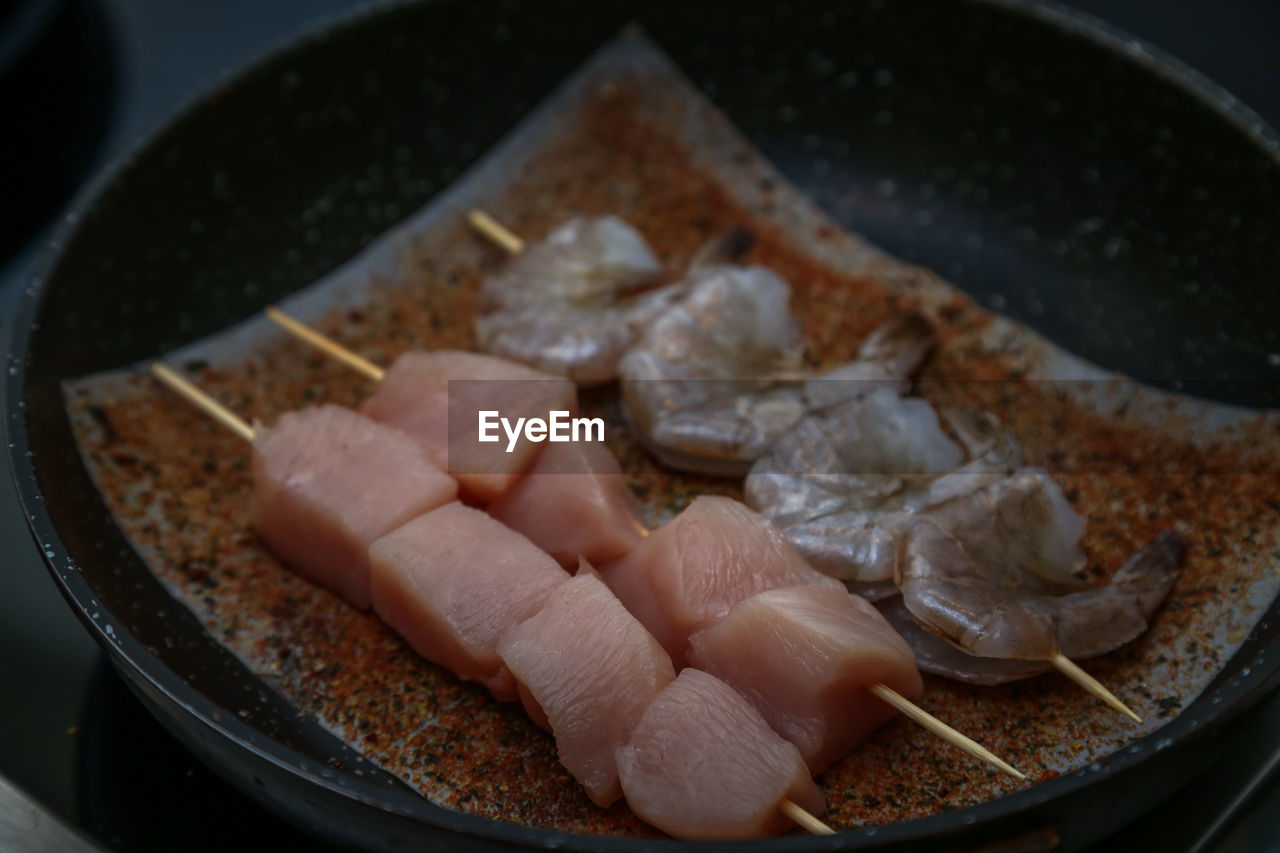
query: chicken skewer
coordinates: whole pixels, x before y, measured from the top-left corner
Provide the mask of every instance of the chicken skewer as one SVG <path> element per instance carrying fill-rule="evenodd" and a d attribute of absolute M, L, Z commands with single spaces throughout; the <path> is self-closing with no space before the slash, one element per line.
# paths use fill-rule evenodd
<path fill-rule="evenodd" d="M 157 379 L 244 440 L 252 444 L 258 439 L 258 431 L 205 392 L 162 363 L 154 363 L 150 371 Z M 403 540 L 424 538 L 411 529 L 441 512 L 471 513 L 475 511 L 454 503 L 432 511 L 405 525 L 377 542 L 374 547 L 375 558 L 386 562 L 395 560 L 395 550 L 403 550 L 408 543 Z M 802 828 L 814 834 L 834 834 L 834 830 L 811 812 L 789 798 L 783 797 L 777 803 L 778 810 Z M 509 688 L 485 681 L 499 698 L 515 699 L 514 681 Z M 400 589 L 391 595 L 402 606 L 406 590 Z M 427 530 L 426 539 L 439 539 L 439 531 Z M 505 684 L 511 675 L 508 671 L 501 681 Z M 375 609 L 382 610 L 376 603 L 377 595 L 375 590 Z M 504 689 L 511 695 L 501 696 Z M 566 577 L 561 583 L 569 582 Z"/>
<path fill-rule="evenodd" d="M 271 550 L 298 575 L 329 588 L 358 608 L 371 608 L 419 653 L 464 679 L 483 683 L 501 702 L 516 698 L 516 682 L 495 651 L 500 634 L 534 612 L 555 587 L 569 578 L 562 568 L 532 542 L 484 513 L 457 502 L 457 484 L 437 469 L 428 469 L 442 487 L 430 489 L 427 501 L 413 494 L 414 479 L 403 472 L 430 464 L 420 446 L 407 436 L 343 407 L 328 405 L 286 413 L 270 427 L 236 427 L 237 435 L 252 438 L 253 488 L 250 498 L 250 523 Z M 218 404 L 164 365 L 153 367 L 156 377 L 208 412 Z M 227 424 L 235 415 L 223 413 L 218 420 Z M 352 424 L 362 425 L 363 435 Z"/>
<path fill-rule="evenodd" d="M 420 446 L 408 436 L 349 409 L 331 405 L 285 413 L 273 427 L 249 427 L 163 363 L 153 366 L 155 376 L 252 443 L 254 486 L 250 502 L 250 522 L 274 553 L 298 574 L 333 590 L 357 608 L 371 608 L 418 652 L 466 680 L 482 682 L 502 702 L 516 698 L 516 683 L 497 654 L 497 642 L 505 631 L 534 612 L 552 588 L 569 578 L 561 566 L 530 540 L 489 515 L 457 502 L 457 484 L 431 464 Z M 339 434 L 326 435 L 325 426 L 337 427 Z"/>
<path fill-rule="evenodd" d="M 418 444 L 396 430 L 377 423 L 347 408 L 327 405 L 287 413 L 271 426 L 251 427 L 228 411 L 214 408 L 214 402 L 201 392 L 187 397 L 252 445 L 252 470 L 255 487 L 248 509 L 250 522 L 281 559 L 307 580 L 332 590 L 356 607 L 367 610 L 371 603 L 371 568 L 367 550 L 375 540 L 415 517 L 457 499 L 458 484 L 434 464 Z M 171 386 L 185 382 L 166 365 L 156 364 L 153 373 Z"/>
<path fill-rule="evenodd" d="M 824 588 L 847 595 L 844 585 L 810 567 L 770 523 L 742 504 L 724 497 L 699 496 L 679 515 L 638 544 L 627 557 L 602 567 L 600 572 L 612 590 L 662 644 L 676 662 L 685 662 L 692 638 L 732 615 L 735 606 L 759 594 L 803 585 Z M 869 693 L 899 710 L 957 748 L 1023 781 L 1025 775 L 984 747 L 942 722 L 881 681 L 864 684 Z M 710 550 L 691 547 L 694 539 L 704 536 L 713 546 Z"/>
<path fill-rule="evenodd" d="M 360 406 L 361 413 L 404 432 L 419 442 L 438 466 L 456 478 L 463 495 L 475 502 L 487 503 L 503 495 L 539 454 L 533 442 L 516 442 L 505 454 L 500 446 L 482 446 L 473 439 L 477 411 L 497 408 L 498 396 L 508 414 L 545 417 L 553 409 L 570 413 L 577 408 L 576 387 L 569 381 L 502 358 L 461 351 L 405 352 L 386 370 L 305 326 L 272 306 L 265 311 L 276 324 L 378 383 L 377 391 Z"/>
<path fill-rule="evenodd" d="M 547 444 L 513 481 L 485 507 L 491 515 L 526 536 L 555 557 L 568 570 L 576 567 L 581 556 L 594 564 L 618 558 L 648 532 L 639 515 L 618 463 L 606 446 L 592 443 Z M 387 372 L 335 341 L 304 324 L 273 305 L 265 309 L 266 316 L 291 334 L 377 382 Z"/>
<path fill-rule="evenodd" d="M 786 803 L 799 804 L 811 815 L 825 811 L 825 803 L 799 753 L 736 693 L 709 673 L 704 679 L 716 683 L 709 694 L 695 691 L 672 719 L 666 712 L 672 705 L 671 692 L 682 693 L 671 658 L 584 561 L 576 576 L 559 588 L 533 616 L 510 629 L 500 642 L 497 651 L 519 682 L 521 699 L 531 718 L 554 733 L 562 763 L 579 779 L 594 802 L 606 807 L 623 794 L 636 814 L 674 836 L 688 838 L 737 838 L 764 834 L 789 826 Z M 674 798 L 670 782 L 683 789 Z M 660 734 L 644 723 L 656 721 Z"/>

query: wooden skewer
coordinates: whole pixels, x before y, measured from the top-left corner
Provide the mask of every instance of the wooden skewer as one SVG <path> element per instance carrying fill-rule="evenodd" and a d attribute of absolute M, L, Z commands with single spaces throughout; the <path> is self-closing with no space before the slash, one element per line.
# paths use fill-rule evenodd
<path fill-rule="evenodd" d="M 163 363 L 156 362 L 151 365 L 151 373 L 161 382 L 182 396 L 198 408 L 245 440 L 252 443 L 254 435 L 253 427 L 225 406 Z M 810 833 L 828 835 L 835 834 L 835 830 L 799 805 L 785 798 L 779 802 L 780 811 Z M 271 317 L 278 322 L 281 318 L 297 326 L 308 334 L 299 336 L 310 341 L 310 336 L 323 337 L 274 308 L 279 317 Z"/>
<path fill-rule="evenodd" d="M 908 717 L 936 735 L 969 754 L 989 763 L 1020 780 L 1026 781 L 1027 776 L 975 741 L 941 721 L 884 684 L 878 683 L 870 686 L 869 690 L 876 696 L 892 706 Z"/>
<path fill-rule="evenodd" d="M 525 245 L 522 239 L 482 210 L 474 209 L 468 213 L 467 218 L 472 227 L 483 234 L 496 244 L 511 254 L 516 254 L 522 251 Z"/>
<path fill-rule="evenodd" d="M 328 337 L 314 330 L 272 305 L 266 308 L 265 312 L 270 319 L 289 332 L 312 346 L 322 351 L 375 381 L 381 381 L 386 373 L 383 369 Z"/>
<path fill-rule="evenodd" d="M 836 834 L 833 828 L 791 800 L 784 798 L 779 802 L 779 808 L 785 815 L 802 828 L 815 835 L 832 835 Z"/>
<path fill-rule="evenodd" d="M 151 365 L 151 372 L 159 380 L 248 442 L 252 442 L 254 438 L 254 430 L 252 426 L 205 392 L 161 362 L 156 362 Z"/>
<path fill-rule="evenodd" d="M 1130 718 L 1137 723 L 1141 723 L 1142 719 L 1101 683 L 1068 658 L 1059 652 L 1052 660 L 1053 665 L 1061 672 L 1091 694 Z"/>

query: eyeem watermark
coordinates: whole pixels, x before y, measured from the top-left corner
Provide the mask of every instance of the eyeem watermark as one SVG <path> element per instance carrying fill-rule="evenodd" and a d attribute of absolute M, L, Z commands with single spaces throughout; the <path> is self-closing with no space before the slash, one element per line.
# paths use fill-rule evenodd
<path fill-rule="evenodd" d="M 498 410 L 479 410 L 478 415 L 478 441 L 485 443 L 495 443 L 501 441 L 500 428 L 507 438 L 506 453 L 512 453 L 522 435 L 529 442 L 604 442 L 604 422 L 602 418 L 571 417 L 572 413 L 566 410 L 549 411 L 547 419 L 536 417 L 518 417 L 513 424 L 509 418 L 501 417 Z"/>

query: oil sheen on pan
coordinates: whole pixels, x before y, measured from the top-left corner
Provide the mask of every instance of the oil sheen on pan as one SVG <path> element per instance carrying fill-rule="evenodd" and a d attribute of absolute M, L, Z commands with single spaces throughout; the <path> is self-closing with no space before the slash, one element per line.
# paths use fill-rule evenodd
<path fill-rule="evenodd" d="M 748 260 L 770 266 L 790 282 L 814 367 L 850 359 L 860 338 L 893 312 L 916 307 L 934 320 L 942 341 L 920 380 L 921 391 L 936 405 L 971 403 L 992 411 L 1012 427 L 1031 460 L 1047 465 L 1087 524 L 1088 574 L 1101 582 L 1156 532 L 1175 527 L 1188 542 L 1182 577 L 1146 635 L 1087 666 L 1146 720 L 1135 726 L 1054 673 L 991 689 L 928 677 L 921 704 L 1028 772 L 1030 785 L 1079 769 L 1161 727 L 1193 701 L 1238 647 L 1280 588 L 1280 414 L 1229 408 L 1154 391 L 1080 361 L 1017 324 L 983 309 L 929 271 L 898 262 L 845 231 L 777 174 L 661 52 L 638 34 L 626 33 L 605 47 L 454 186 L 357 257 L 287 302 L 285 309 L 382 364 L 408 348 L 472 348 L 473 299 L 481 279 L 506 261 L 502 254 L 469 231 L 463 216 L 472 207 L 485 208 L 526 238 L 536 239 L 574 214 L 618 214 L 637 227 L 671 268 L 679 268 L 714 232 L 742 224 L 759 234 Z M 555 758 L 554 742 L 514 705 L 499 705 L 483 691 L 420 659 L 380 621 L 293 576 L 266 551 L 247 524 L 249 453 L 243 442 L 174 398 L 136 366 L 67 383 L 65 400 L 85 462 L 123 532 L 166 587 L 265 682 L 362 753 L 439 804 L 487 817 L 573 832 L 619 835 L 650 834 L 624 805 L 599 810 Z M 820 777 L 833 826 L 882 824 L 964 807 L 1015 791 L 1022 784 L 956 752 L 906 720 L 896 719 Z M 355 405 L 373 390 L 369 381 L 295 343 L 259 317 L 166 357 L 240 414 L 269 423 L 286 410 L 322 401 Z M 739 481 L 678 474 L 659 468 L 627 432 L 614 388 L 585 390 L 583 414 L 599 416 L 652 525 L 667 520 L 699 493 L 738 494 Z"/>

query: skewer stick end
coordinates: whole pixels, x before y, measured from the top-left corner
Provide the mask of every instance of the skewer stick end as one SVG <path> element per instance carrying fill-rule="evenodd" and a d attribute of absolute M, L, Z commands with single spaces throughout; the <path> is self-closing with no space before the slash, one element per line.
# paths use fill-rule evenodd
<path fill-rule="evenodd" d="M 246 441 L 252 443 L 254 438 L 254 428 L 240 417 L 162 362 L 156 361 L 151 364 L 150 371 L 155 378 L 199 408 L 211 417 Z"/>
<path fill-rule="evenodd" d="M 1027 776 L 983 746 L 927 712 L 886 685 L 881 683 L 870 685 L 870 692 L 934 734 L 963 751 L 988 763 L 1021 781 L 1027 781 Z"/>
<path fill-rule="evenodd" d="M 779 802 L 779 809 L 790 819 L 802 828 L 815 835 L 832 835 L 836 834 L 833 828 L 799 805 L 789 799 L 785 798 Z"/>
<path fill-rule="evenodd" d="M 264 310 L 266 317 L 292 335 L 376 382 L 382 381 L 386 371 L 344 346 L 297 320 L 274 305 L 269 305 Z"/>
<path fill-rule="evenodd" d="M 467 213 L 467 220 L 472 227 L 500 247 L 511 254 L 517 254 L 524 250 L 524 241 L 484 211 L 477 209 L 473 209 Z"/>
<path fill-rule="evenodd" d="M 1143 719 L 1127 706 L 1106 687 L 1064 655 L 1058 652 L 1052 660 L 1053 665 L 1061 672 L 1091 694 L 1137 723 L 1141 723 Z"/>

